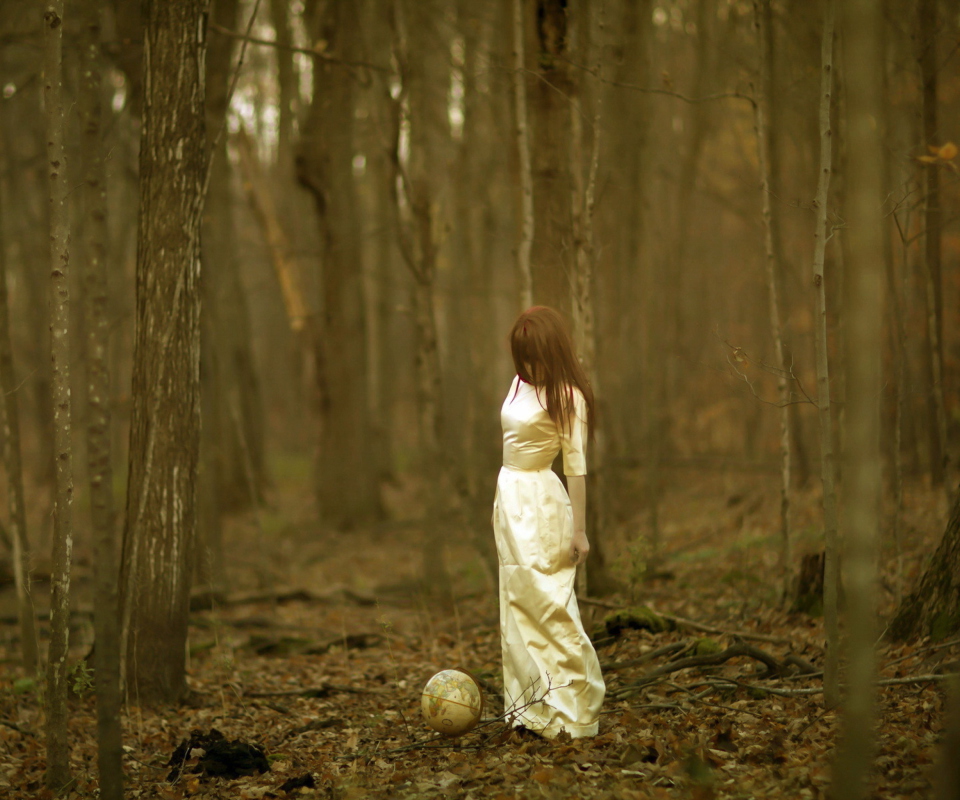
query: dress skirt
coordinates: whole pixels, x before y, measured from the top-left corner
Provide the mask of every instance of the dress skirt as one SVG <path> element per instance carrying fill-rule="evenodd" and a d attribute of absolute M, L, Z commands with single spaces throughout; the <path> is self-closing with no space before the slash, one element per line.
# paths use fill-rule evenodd
<path fill-rule="evenodd" d="M 505 713 L 513 715 L 513 722 L 553 739 L 562 729 L 573 737 L 596 735 L 605 690 L 596 653 L 583 628 L 574 589 L 576 569 L 570 562 L 573 524 L 571 502 L 559 478 L 551 469 L 525 470 L 504 466 L 499 474 L 493 513 L 493 524 L 499 558 L 500 619 L 503 661 Z"/>

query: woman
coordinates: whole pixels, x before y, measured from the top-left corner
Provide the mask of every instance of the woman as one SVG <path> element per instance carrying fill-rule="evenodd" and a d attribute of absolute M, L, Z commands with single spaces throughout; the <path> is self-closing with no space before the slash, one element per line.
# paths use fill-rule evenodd
<path fill-rule="evenodd" d="M 596 653 L 582 626 L 574 589 L 576 566 L 585 561 L 590 549 L 585 530 L 585 446 L 593 416 L 593 395 L 561 316 L 548 307 L 533 307 L 520 315 L 509 334 L 516 374 L 501 410 L 503 433 L 503 467 L 499 473 L 493 520 L 500 565 L 500 609 L 505 711 L 514 714 L 513 723 L 552 739 L 563 729 L 572 737 L 597 735 L 599 713 L 605 691 Z M 561 450 L 569 494 L 550 467 Z"/>

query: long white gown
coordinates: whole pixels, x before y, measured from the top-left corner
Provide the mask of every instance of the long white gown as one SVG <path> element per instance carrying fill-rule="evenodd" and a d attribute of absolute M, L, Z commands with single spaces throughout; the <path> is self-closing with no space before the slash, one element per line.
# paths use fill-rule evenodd
<path fill-rule="evenodd" d="M 573 525 L 572 507 L 566 491 L 551 466 L 559 451 L 563 452 L 564 473 L 568 476 L 586 475 L 585 445 L 586 421 L 585 403 L 579 391 L 574 389 L 576 416 L 570 430 L 559 431 L 546 412 L 546 398 L 516 376 L 500 411 L 503 431 L 503 467 L 499 474 L 493 513 L 493 524 L 499 557 L 500 611 L 505 710 L 517 712 L 513 721 L 552 739 L 563 729 L 573 737 L 596 736 L 605 689 L 596 653 L 583 628 L 574 589 L 576 569 L 570 562 Z"/>

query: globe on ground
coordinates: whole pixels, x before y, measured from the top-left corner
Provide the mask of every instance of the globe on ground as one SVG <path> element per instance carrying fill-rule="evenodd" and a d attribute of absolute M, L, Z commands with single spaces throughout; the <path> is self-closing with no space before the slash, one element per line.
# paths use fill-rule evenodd
<path fill-rule="evenodd" d="M 458 669 L 446 669 L 437 673 L 430 678 L 422 692 L 421 707 L 423 716 L 428 725 L 442 734 L 449 736 L 458 736 L 474 728 L 481 719 L 483 704 L 483 697 L 480 687 L 475 679 L 465 671 Z"/>

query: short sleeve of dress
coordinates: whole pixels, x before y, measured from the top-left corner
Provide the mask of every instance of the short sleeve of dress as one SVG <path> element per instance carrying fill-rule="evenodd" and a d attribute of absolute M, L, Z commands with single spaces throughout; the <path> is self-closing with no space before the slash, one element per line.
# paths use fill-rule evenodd
<path fill-rule="evenodd" d="M 573 391 L 574 397 L 574 414 L 569 426 L 564 426 L 560 433 L 561 445 L 563 457 L 564 474 L 569 477 L 587 475 L 586 463 L 587 412 L 585 400 L 581 392 L 576 387 Z"/>

